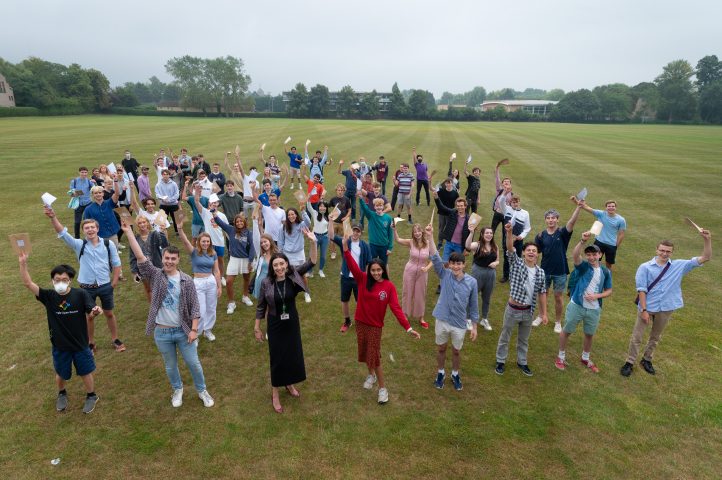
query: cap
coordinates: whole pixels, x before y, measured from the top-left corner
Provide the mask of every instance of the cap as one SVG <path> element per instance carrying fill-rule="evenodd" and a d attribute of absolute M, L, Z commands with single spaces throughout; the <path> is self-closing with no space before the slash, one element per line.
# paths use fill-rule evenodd
<path fill-rule="evenodd" d="M 595 252 L 596 253 L 601 253 L 601 251 L 599 247 L 595 244 L 590 244 L 592 245 L 588 245 L 584 250 L 585 253 Z"/>
<path fill-rule="evenodd" d="M 208 199 L 209 204 L 210 203 L 219 202 L 219 198 L 217 194 L 213 193 L 213 195 L 212 193 Z"/>
<path fill-rule="evenodd" d="M 356 223 L 352 225 L 352 230 L 355 229 L 359 230 L 359 231 L 363 232 L 363 230 L 364 230 L 362 225 L 358 223 Z"/>

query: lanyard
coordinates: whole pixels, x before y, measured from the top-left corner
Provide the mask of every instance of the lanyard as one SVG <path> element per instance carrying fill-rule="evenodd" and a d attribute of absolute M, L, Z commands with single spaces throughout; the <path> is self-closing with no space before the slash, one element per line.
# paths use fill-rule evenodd
<path fill-rule="evenodd" d="M 281 297 L 282 301 L 282 313 L 285 314 L 286 312 L 285 294 L 286 288 L 286 282 L 284 278 L 283 285 L 283 291 L 280 290 L 278 286 L 278 281 L 275 282 L 275 288 Z"/>

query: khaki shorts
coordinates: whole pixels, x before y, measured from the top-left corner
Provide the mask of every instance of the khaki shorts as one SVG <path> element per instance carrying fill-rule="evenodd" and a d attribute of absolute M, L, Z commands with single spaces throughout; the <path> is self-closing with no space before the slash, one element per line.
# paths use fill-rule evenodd
<path fill-rule="evenodd" d="M 450 339 L 453 347 L 457 350 L 461 350 L 463 346 L 465 335 L 467 331 L 465 328 L 458 328 L 450 325 L 443 321 L 436 319 L 435 324 L 436 345 L 445 345 Z"/>
<path fill-rule="evenodd" d="M 227 265 L 226 275 L 230 275 L 234 276 L 242 274 L 246 274 L 250 272 L 249 264 L 249 260 L 246 258 L 241 258 L 231 257 Z"/>

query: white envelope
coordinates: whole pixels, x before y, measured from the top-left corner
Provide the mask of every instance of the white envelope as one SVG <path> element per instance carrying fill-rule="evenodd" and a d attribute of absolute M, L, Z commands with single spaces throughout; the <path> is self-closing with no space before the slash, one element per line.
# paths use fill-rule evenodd
<path fill-rule="evenodd" d="M 266 144 L 267 143 L 263 143 L 260 148 L 260 150 L 265 150 Z"/>
<path fill-rule="evenodd" d="M 362 188 L 362 183 L 361 179 L 358 178 L 356 179 L 357 191 L 360 191 Z"/>
<path fill-rule="evenodd" d="M 246 176 L 250 178 L 248 179 L 255 181 L 259 174 L 260 173 L 256 170 L 251 170 Z"/>
<path fill-rule="evenodd" d="M 41 200 L 42 200 L 44 205 L 51 207 L 53 203 L 58 199 L 51 194 L 47 192 L 46 191 L 43 195 L 42 193 Z"/>
<path fill-rule="evenodd" d="M 472 159 L 472 155 L 470 154 L 467 158 L 466 163 L 468 163 L 466 164 L 471 163 Z"/>
<path fill-rule="evenodd" d="M 113 174 L 117 173 L 117 171 L 115 166 L 112 162 L 107 165 L 107 169 L 109 173 Z"/>
<path fill-rule="evenodd" d="M 603 225 L 600 221 L 595 221 L 590 229 L 590 232 L 596 236 L 598 236 L 601 232 Z"/>
<path fill-rule="evenodd" d="M 289 136 L 284 142 L 284 144 L 288 144 L 291 140 L 292 138 Z"/>
<path fill-rule="evenodd" d="M 311 141 L 310 139 L 307 139 L 305 144 L 307 148 L 310 145 Z"/>
<path fill-rule="evenodd" d="M 456 159 L 457 158 L 457 154 L 455 152 L 453 153 L 452 153 L 451 157 L 452 159 Z"/>

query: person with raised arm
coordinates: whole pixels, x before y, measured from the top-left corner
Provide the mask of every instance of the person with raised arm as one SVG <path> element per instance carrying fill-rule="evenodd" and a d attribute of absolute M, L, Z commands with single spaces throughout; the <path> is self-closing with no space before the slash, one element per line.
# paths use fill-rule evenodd
<path fill-rule="evenodd" d="M 468 163 L 464 163 L 464 175 L 466 176 L 468 184 L 465 196 L 467 203 L 471 212 L 476 213 L 480 200 L 480 176 L 481 170 L 477 167 L 473 167 L 470 175 L 468 171 Z"/>
<path fill-rule="evenodd" d="M 279 250 L 286 255 L 289 264 L 293 267 L 298 267 L 305 263 L 304 240 L 304 233 L 311 228 L 311 222 L 306 210 L 305 202 L 299 202 L 299 208 L 289 208 L 286 212 L 286 217 L 279 235 L 278 244 Z M 306 303 L 311 303 L 311 297 L 308 288 L 308 280 L 305 275 L 303 279 L 306 285 L 304 297 Z"/>
<path fill-rule="evenodd" d="M 428 271 L 433 265 L 429 260 L 429 248 L 424 230 L 419 223 L 412 226 L 410 239 L 400 238 L 394 222 L 392 220 L 392 226 L 396 243 L 409 248 L 409 259 L 404 267 L 402 287 L 402 308 L 408 319 L 412 322 L 418 319 L 420 326 L 425 329 L 429 329 L 429 324 L 424 320 L 428 279 Z"/>
<path fill-rule="evenodd" d="M 515 327 L 518 327 L 517 344 L 517 365 L 525 376 L 531 377 L 533 374 L 527 363 L 528 342 L 532 327 L 532 319 L 538 300 L 539 306 L 539 313 L 544 325 L 548 323 L 547 312 L 547 300 L 544 270 L 537 266 L 538 250 L 534 243 L 528 242 L 522 246 L 523 258 L 519 256 L 513 246 L 512 224 L 507 222 L 504 226 L 506 233 L 506 254 L 510 263 L 510 275 L 509 280 L 510 290 L 509 299 L 505 310 L 503 324 L 497 346 L 495 371 L 499 376 L 504 374 L 510 338 Z"/>
<path fill-rule="evenodd" d="M 306 380 L 306 374 L 300 327 L 300 320 L 296 304 L 296 296 L 301 292 L 306 292 L 306 286 L 303 280 L 303 276 L 317 260 L 317 253 L 315 237 L 311 231 L 305 229 L 304 234 L 312 243 L 309 259 L 297 269 L 290 265 L 285 254 L 279 252 L 271 255 L 268 276 L 262 281 L 253 334 L 258 342 L 263 342 L 264 336 L 260 323 L 266 318 L 267 326 L 266 331 L 269 348 L 272 395 L 272 405 L 275 412 L 283 413 L 284 409 L 280 402 L 279 388 L 284 387 L 292 397 L 299 398 L 301 394 L 294 385 Z"/>
<path fill-rule="evenodd" d="M 199 309 L 198 336 L 203 335 L 210 341 L 214 341 L 216 337 L 212 330 L 215 325 L 217 300 L 222 294 L 221 271 L 219 267 L 218 256 L 212 244 L 211 236 L 206 232 L 201 233 L 195 240 L 195 246 L 190 242 L 182 229 L 183 221 L 179 225 L 180 238 L 182 245 L 191 256 L 191 264 L 193 275 L 193 280 L 197 294 Z"/>
<path fill-rule="evenodd" d="M 493 230 L 489 227 L 481 227 L 478 241 L 473 240 L 474 235 L 477 225 L 472 225 L 469 225 L 469 234 L 465 242 L 465 249 L 473 254 L 472 268 L 471 275 L 476 279 L 478 291 L 481 296 L 482 302 L 480 325 L 487 331 L 492 331 L 488 318 L 491 302 L 491 298 L 496 280 L 496 268 L 499 263 L 498 249 L 494 239 Z"/>
<path fill-rule="evenodd" d="M 358 188 L 358 182 L 359 178 L 357 164 L 351 164 L 349 168 L 343 171 L 344 160 L 342 158 L 338 163 L 337 173 L 345 177 L 345 190 L 344 194 L 350 203 L 351 213 L 351 220 L 356 220 L 356 195 Z"/>
<path fill-rule="evenodd" d="M 251 230 L 247 228 L 247 222 L 246 218 L 242 213 L 238 213 L 233 219 L 233 227 L 224 221 L 217 212 L 213 212 L 214 220 L 227 235 L 229 243 L 230 257 L 226 271 L 226 292 L 228 300 L 227 310 L 227 314 L 232 315 L 236 307 L 234 292 L 234 283 L 236 276 L 241 275 L 243 280 L 243 293 L 241 301 L 248 306 L 254 305 L 247 294 L 249 288 L 250 274 L 252 270 L 252 263 L 255 258 L 255 254 Z"/>
<path fill-rule="evenodd" d="M 138 231 L 135 235 L 135 239 L 140 246 L 146 258 L 150 259 L 153 265 L 159 268 L 162 268 L 162 252 L 165 247 L 169 246 L 166 230 L 164 226 L 160 231 L 153 230 L 149 219 L 142 215 L 137 215 L 135 223 Z M 145 290 L 146 296 L 150 302 L 151 286 L 148 278 L 143 278 L 140 274 L 137 263 L 137 258 L 131 249 L 129 252 L 129 257 L 131 273 L 135 275 L 136 282 L 142 281 Z"/>
<path fill-rule="evenodd" d="M 27 264 L 27 254 L 23 252 L 19 257 L 20 276 L 26 288 L 45 306 L 52 350 L 53 363 L 58 394 L 56 400 L 56 410 L 61 413 L 67 409 L 68 399 L 66 383 L 72 377 L 72 367 L 75 366 L 76 374 L 81 377 L 86 390 L 86 397 L 82 411 L 87 414 L 93 411 L 99 398 L 95 392 L 93 373 L 95 369 L 94 355 L 89 345 L 88 326 L 101 311 L 84 289 L 70 287 L 76 271 L 70 266 L 62 264 L 53 268 L 50 273 L 53 289 L 42 289 L 32 281 Z"/>
<path fill-rule="evenodd" d="M 656 256 L 638 267 L 635 278 L 638 295 L 637 316 L 631 337 L 626 361 L 619 372 L 627 378 L 632 373 L 646 329 L 651 324 L 651 330 L 648 342 L 644 350 L 641 365 L 648 374 L 655 375 L 656 371 L 652 364 L 654 354 L 663 332 L 669 322 L 674 311 L 684 307 L 681 286 L 682 280 L 689 272 L 709 261 L 712 256 L 712 244 L 711 233 L 705 229 L 699 229 L 699 233 L 703 240 L 703 249 L 701 255 L 687 260 L 671 260 L 675 246 L 670 240 L 659 241 L 656 250 Z"/>
<path fill-rule="evenodd" d="M 367 197 L 367 191 L 363 189 L 357 193 L 360 199 L 359 203 L 362 213 L 361 218 L 368 217 L 369 237 L 369 245 L 371 249 L 372 258 L 380 258 L 384 264 L 388 264 L 388 257 L 392 253 L 394 236 L 393 231 L 393 218 L 385 212 L 385 201 L 380 198 L 373 198 L 373 210 L 364 202 L 364 197 Z M 364 223 L 361 223 L 362 228 Z"/>
<path fill-rule="evenodd" d="M 381 363 L 381 339 L 387 307 L 389 307 L 399 323 L 413 338 L 420 339 L 420 334 L 414 331 L 399 305 L 396 287 L 389 279 L 385 263 L 376 257 L 368 263 L 365 272 L 361 270 L 354 259 L 349 247 L 348 237 L 344 236 L 342 243 L 344 258 L 357 285 L 359 294 L 355 313 L 358 353 L 358 361 L 366 364 L 368 371 L 363 387 L 368 390 L 372 389 L 374 384 L 378 382 L 378 403 L 382 405 L 388 402 L 389 396 Z"/>
<path fill-rule="evenodd" d="M 583 201 L 572 198 L 572 201 L 581 204 L 581 208 L 590 213 L 603 225 L 601 232 L 595 239 L 594 244 L 600 248 L 607 268 L 611 271 L 616 261 L 616 255 L 619 247 L 624 239 L 627 226 L 626 221 L 622 216 L 617 213 L 617 204 L 615 200 L 609 200 L 605 202 L 605 211 L 594 209 Z"/>
<path fill-rule="evenodd" d="M 595 373 L 599 373 L 599 368 L 591 361 L 590 356 L 593 338 L 599 324 L 602 305 L 602 299 L 612 295 L 612 277 L 611 272 L 600 264 L 601 252 L 598 246 L 592 245 L 584 246 L 591 236 L 591 232 L 584 232 L 573 251 L 573 259 L 575 267 L 575 284 L 571 294 L 571 298 L 566 310 L 564 328 L 559 337 L 559 352 L 554 365 L 560 370 L 565 370 L 567 365 L 566 358 L 566 346 L 569 338 L 580 322 L 583 326 L 584 336 L 581 364 Z M 581 256 L 582 248 L 587 260 L 583 261 Z"/>
<path fill-rule="evenodd" d="M 328 147 L 327 144 L 324 148 L 323 152 L 316 150 L 315 155 L 309 159 L 308 154 L 308 146 L 305 147 L 305 152 L 304 156 L 305 164 L 309 166 L 309 176 L 312 178 L 318 175 L 320 183 L 323 183 L 324 179 L 323 171 L 325 166 L 330 165 L 331 162 L 328 156 Z"/>
<path fill-rule="evenodd" d="M 290 152 L 287 148 L 286 144 L 284 144 L 284 151 L 289 158 L 290 178 L 290 189 L 294 189 L 294 185 L 293 181 L 295 176 L 298 181 L 298 188 L 301 189 L 301 179 L 300 170 L 303 160 L 301 154 L 297 153 L 297 150 L 295 146 L 291 147 Z"/>
<path fill-rule="evenodd" d="M 204 222 L 204 232 L 208 234 L 212 241 L 213 248 L 217 256 L 219 270 L 223 273 L 224 269 L 225 240 L 223 231 L 215 221 L 216 218 L 220 218 L 227 224 L 228 220 L 224 213 L 218 211 L 218 207 L 220 203 L 218 196 L 213 193 L 208 199 L 208 208 L 204 207 L 200 200 L 201 198 L 201 190 L 197 185 L 194 191 L 195 206 Z M 226 286 L 226 282 L 221 273 L 222 286 Z"/>
<path fill-rule="evenodd" d="M 503 224 L 507 206 L 510 205 L 513 196 L 512 187 L 512 182 L 510 177 L 500 178 L 500 169 L 501 165 L 508 163 L 508 159 L 503 159 L 497 163 L 495 169 L 495 190 L 496 194 L 492 206 L 493 214 L 491 227 L 494 233 L 494 235 L 499 224 Z"/>
<path fill-rule="evenodd" d="M 319 275 L 322 279 L 326 277 L 324 270 L 329 239 L 328 229 L 329 221 L 329 206 L 325 201 L 321 201 L 316 205 L 315 210 L 310 201 L 307 201 L 306 211 L 309 217 L 313 219 L 313 232 L 317 240 L 317 246 L 319 250 Z M 313 277 L 313 268 L 308 272 L 308 277 Z"/>
<path fill-rule="evenodd" d="M 205 407 L 212 407 L 215 403 L 207 389 L 204 375 L 197 351 L 201 312 L 194 280 L 179 270 L 180 252 L 176 246 L 168 246 L 162 251 L 162 268 L 152 265 L 133 235 L 130 226 L 124 223 L 122 227 L 127 233 L 130 247 L 137 259 L 139 271 L 143 277 L 148 279 L 151 286 L 151 299 L 146 325 L 146 335 L 153 334 L 156 345 L 163 359 L 167 376 L 173 390 L 170 402 L 174 408 L 181 407 L 183 399 L 183 384 L 178 367 L 178 350 L 191 374 L 197 392 Z M 190 245 L 183 231 L 181 222 L 179 226 L 180 236 L 187 249 Z"/>

